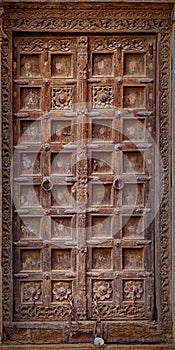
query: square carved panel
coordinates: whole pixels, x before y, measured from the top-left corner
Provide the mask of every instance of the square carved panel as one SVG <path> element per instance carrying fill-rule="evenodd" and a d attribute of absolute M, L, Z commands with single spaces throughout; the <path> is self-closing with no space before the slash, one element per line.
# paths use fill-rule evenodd
<path fill-rule="evenodd" d="M 55 110 L 68 110 L 72 108 L 73 100 L 72 92 L 72 88 L 70 87 L 59 87 L 57 88 L 53 88 L 52 91 L 52 109 Z"/>
<path fill-rule="evenodd" d="M 67 121 L 61 120 L 53 120 L 51 123 L 51 140 L 52 142 L 65 143 L 69 143 L 71 139 L 72 131 L 72 120 Z"/>
<path fill-rule="evenodd" d="M 72 77 L 73 73 L 73 62 L 72 58 L 73 58 L 71 54 L 53 54 L 51 57 L 51 70 L 52 76 L 60 78 L 63 77 Z"/>
<path fill-rule="evenodd" d="M 38 249 L 22 249 L 21 252 L 21 270 L 26 271 L 40 270 L 41 268 L 41 251 Z"/>
<path fill-rule="evenodd" d="M 92 284 L 92 288 L 93 298 L 96 298 L 99 302 L 103 302 L 112 301 L 113 297 L 113 281 L 111 280 L 93 280 Z"/>
<path fill-rule="evenodd" d="M 124 90 L 124 108 L 145 108 L 145 87 L 132 86 L 126 87 L 125 85 Z"/>
<path fill-rule="evenodd" d="M 131 239 L 144 238 L 144 217 L 140 216 L 133 216 L 129 217 L 127 216 L 123 216 L 122 219 L 122 236 L 125 238 Z"/>
<path fill-rule="evenodd" d="M 27 208 L 30 207 L 39 207 L 41 204 L 41 187 L 38 185 L 20 185 L 20 206 L 23 207 Z"/>
<path fill-rule="evenodd" d="M 41 174 L 40 163 L 40 158 L 41 154 L 39 153 L 34 153 L 30 152 L 26 153 L 28 152 L 24 153 L 21 153 L 20 158 L 21 158 L 20 165 L 21 170 L 20 174 L 23 175 L 32 175 Z"/>
<path fill-rule="evenodd" d="M 112 218 L 109 216 L 102 215 L 98 216 L 96 215 L 92 215 L 91 218 L 91 224 L 92 238 L 108 237 L 112 237 Z"/>
<path fill-rule="evenodd" d="M 95 121 L 95 118 L 92 122 L 92 141 L 111 141 L 112 139 L 112 120 L 108 119 L 102 119 L 100 120 L 96 119 Z"/>
<path fill-rule="evenodd" d="M 90 201 L 92 205 L 97 206 L 101 206 L 112 205 L 112 185 L 110 184 L 92 184 L 90 188 Z"/>
<path fill-rule="evenodd" d="M 113 58 L 113 54 L 111 53 L 94 53 L 92 56 L 92 75 L 97 76 L 110 76 L 114 74 L 113 65 L 114 65 Z"/>
<path fill-rule="evenodd" d="M 123 300 L 129 302 L 142 302 L 144 301 L 145 291 L 145 285 L 144 280 L 124 280 L 123 283 Z"/>
<path fill-rule="evenodd" d="M 123 189 L 122 196 L 122 201 L 123 205 L 132 206 L 144 206 L 144 185 L 142 184 L 125 184 Z"/>
<path fill-rule="evenodd" d="M 72 254 L 71 249 L 52 249 L 51 263 L 52 269 L 53 270 L 67 270 L 71 269 L 72 264 L 71 260 L 72 258 Z"/>
<path fill-rule="evenodd" d="M 123 152 L 123 172 L 125 173 L 129 173 L 140 174 L 144 173 L 144 162 L 143 153 L 135 151 L 133 152 Z"/>
<path fill-rule="evenodd" d="M 124 56 L 124 75 L 137 76 L 145 76 L 145 71 L 146 73 L 145 67 L 146 69 L 145 60 L 145 54 L 141 53 L 125 53 Z"/>
<path fill-rule="evenodd" d="M 142 249 L 138 249 L 126 248 L 124 249 L 123 250 L 123 269 L 131 270 L 135 270 L 144 269 L 144 250 Z"/>
<path fill-rule="evenodd" d="M 72 239 L 72 217 L 51 217 L 51 237 L 54 239 L 65 239 L 67 240 Z"/>
<path fill-rule="evenodd" d="M 51 172 L 54 174 L 60 174 L 71 175 L 72 173 L 72 153 L 65 152 L 62 152 L 58 153 L 52 153 L 51 158 Z"/>
<path fill-rule="evenodd" d="M 41 93 L 40 88 L 36 87 L 32 88 L 26 88 L 26 87 L 20 89 L 20 108 L 23 110 L 39 110 L 41 106 L 40 95 Z"/>
<path fill-rule="evenodd" d="M 25 216 L 27 217 L 22 217 L 20 221 L 20 238 L 26 240 L 36 240 L 41 238 L 40 225 L 41 218 L 39 217 L 29 217 Z"/>
<path fill-rule="evenodd" d="M 112 169 L 112 152 L 106 152 L 102 151 L 104 152 L 92 152 L 91 158 L 92 156 L 91 163 L 92 173 L 107 173 L 112 174 L 114 171 L 114 169 Z"/>
<path fill-rule="evenodd" d="M 69 298 L 71 294 L 72 295 L 73 292 L 72 283 L 71 281 L 53 281 L 52 284 L 52 302 L 55 303 L 62 303 L 69 302 Z"/>
<path fill-rule="evenodd" d="M 30 78 L 40 76 L 40 55 L 36 54 L 21 54 L 20 57 L 20 75 L 23 76 Z"/>
<path fill-rule="evenodd" d="M 52 206 L 65 207 L 67 206 L 70 207 L 72 206 L 73 198 L 71 192 L 72 186 L 70 185 L 55 185 L 52 190 L 51 199 L 51 204 Z"/>
<path fill-rule="evenodd" d="M 93 101 L 93 108 L 112 108 L 114 105 L 114 94 L 113 87 L 111 86 L 107 86 L 99 87 L 101 86 L 96 87 L 94 86 L 92 91 Z"/>
<path fill-rule="evenodd" d="M 138 141 L 145 140 L 145 119 L 138 119 L 130 118 L 132 119 L 127 118 L 129 119 L 123 119 L 123 140 L 126 141 Z"/>
<path fill-rule="evenodd" d="M 111 269 L 112 267 L 112 249 L 110 248 L 92 248 L 92 269 L 102 270 Z"/>
<path fill-rule="evenodd" d="M 20 123 L 20 136 L 21 136 L 19 140 L 20 143 L 37 143 L 41 141 L 41 125 L 40 121 L 35 121 L 21 120 Z"/>
<path fill-rule="evenodd" d="M 21 285 L 21 300 L 22 304 L 38 304 L 42 303 L 42 282 L 38 281 L 30 281 L 28 282 L 22 282 Z"/>

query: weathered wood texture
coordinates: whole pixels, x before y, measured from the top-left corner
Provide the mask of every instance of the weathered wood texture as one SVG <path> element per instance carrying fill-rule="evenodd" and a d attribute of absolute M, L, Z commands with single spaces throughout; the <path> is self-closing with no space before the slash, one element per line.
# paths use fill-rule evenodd
<path fill-rule="evenodd" d="M 94 345 L 90 344 L 87 344 L 83 344 L 79 345 L 81 344 L 72 345 L 74 344 L 65 345 L 65 344 L 60 346 L 46 345 L 37 346 L 33 345 L 26 346 L 16 345 L 11 346 L 5 345 L 1 347 L 2 349 L 7 350 L 19 349 L 24 350 L 28 350 L 30 349 L 35 350 L 40 349 L 45 350 L 49 349 L 50 350 L 57 350 L 70 349 L 68 350 L 77 349 L 83 350 L 85 349 L 89 350 L 90 349 L 97 349 Z M 101 348 L 101 349 L 108 350 L 154 350 L 170 350 L 175 349 L 174 345 L 162 345 L 158 344 L 160 345 L 130 345 L 132 346 L 126 345 L 122 345 L 124 346 L 118 345 L 106 345 Z"/>
<path fill-rule="evenodd" d="M 73 9 L 71 4 L 54 8 L 50 3 L 44 8 L 36 3 L 32 9 L 24 4 L 4 7 L 4 35 L 2 51 L 3 97 L 3 245 L 3 301 L 4 343 L 9 344 L 60 344 L 59 349 L 67 347 L 62 343 L 67 341 L 69 350 L 73 343 L 93 343 L 94 337 L 102 337 L 106 343 L 126 344 L 133 343 L 158 343 L 167 342 L 170 350 L 172 339 L 171 286 L 170 190 L 170 166 L 169 161 L 170 139 L 169 129 L 171 36 L 172 24 L 172 7 L 168 5 L 137 7 L 132 11 L 129 6 L 109 4 L 104 7 L 86 5 L 79 9 L 77 4 Z M 12 181 L 11 162 L 13 156 L 13 195 L 14 209 L 11 205 L 10 187 Z M 160 153 L 161 169 L 154 161 Z M 113 349 L 112 345 L 105 345 L 105 349 Z"/>

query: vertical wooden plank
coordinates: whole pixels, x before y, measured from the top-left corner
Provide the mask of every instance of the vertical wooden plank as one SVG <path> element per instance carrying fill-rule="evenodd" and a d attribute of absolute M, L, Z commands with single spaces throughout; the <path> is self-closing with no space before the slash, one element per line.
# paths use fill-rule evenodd
<path fill-rule="evenodd" d="M 88 49 L 88 40 L 86 36 L 78 38 L 77 69 L 78 67 L 77 78 L 77 122 L 77 189 L 77 232 L 78 238 L 77 261 L 78 273 L 77 280 L 77 289 L 78 293 L 77 300 L 77 308 L 80 319 L 85 319 L 86 315 L 86 254 L 87 250 L 86 245 L 86 217 L 87 191 L 87 187 L 88 165 L 87 161 L 86 138 L 86 105 L 87 83 L 87 71 Z"/>

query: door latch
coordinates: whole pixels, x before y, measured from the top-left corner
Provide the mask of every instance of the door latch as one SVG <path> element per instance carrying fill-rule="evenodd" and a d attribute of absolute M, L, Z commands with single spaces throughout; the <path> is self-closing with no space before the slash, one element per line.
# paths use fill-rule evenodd
<path fill-rule="evenodd" d="M 100 315 L 98 304 L 98 300 L 96 296 L 95 296 L 93 300 L 94 307 L 94 311 L 96 315 L 97 320 L 96 321 L 94 327 L 94 344 L 95 346 L 100 348 L 101 347 L 104 345 L 103 332 L 103 326 Z"/>

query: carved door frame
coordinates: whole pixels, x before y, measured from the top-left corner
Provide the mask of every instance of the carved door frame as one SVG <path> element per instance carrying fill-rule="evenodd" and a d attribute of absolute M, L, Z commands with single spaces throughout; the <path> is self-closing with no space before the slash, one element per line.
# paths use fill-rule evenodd
<path fill-rule="evenodd" d="M 12 276 L 11 237 L 12 228 L 10 219 L 12 214 L 11 209 L 10 184 L 10 169 L 12 149 L 11 141 L 12 129 L 12 65 L 11 56 L 13 41 L 13 34 L 18 32 L 59 33 L 101 33 L 106 34 L 131 33 L 150 33 L 156 35 L 160 60 L 157 65 L 161 68 L 157 71 L 157 91 L 160 91 L 157 103 L 157 124 L 159 128 L 159 148 L 161 156 L 163 169 L 160 179 L 162 194 L 162 199 L 160 207 L 159 234 L 156 238 L 160 255 L 156 254 L 157 275 L 156 277 L 160 292 L 157 298 L 159 320 L 149 323 L 150 342 L 161 343 L 169 343 L 167 348 L 169 350 L 172 337 L 172 328 L 171 269 L 171 226 L 170 185 L 170 151 L 171 147 L 170 134 L 170 124 L 171 88 L 170 84 L 171 76 L 171 54 L 170 56 L 172 25 L 172 5 L 143 5 L 141 9 L 137 6 L 132 11 L 129 5 L 114 4 L 102 6 L 95 3 L 85 7 L 75 4 L 73 10 L 71 5 L 56 5 L 44 6 L 35 4 L 31 6 L 9 5 L 4 6 L 3 23 L 2 58 L 2 162 L 3 166 L 2 173 L 3 182 L 2 203 L 2 233 L 2 277 L 3 311 L 2 315 L 4 327 L 4 342 L 8 344 L 8 337 L 12 337 L 13 329 L 12 314 L 12 307 L 13 299 L 11 291 Z M 148 334 L 144 325 L 136 324 L 135 328 L 144 335 L 142 343 L 149 342 Z M 123 324 L 119 322 L 115 331 L 120 333 Z M 54 333 L 58 329 L 53 329 L 47 332 L 54 338 Z M 34 330 L 30 330 L 32 343 L 33 336 L 37 337 Z M 21 340 L 24 336 L 25 326 L 21 331 Z"/>

